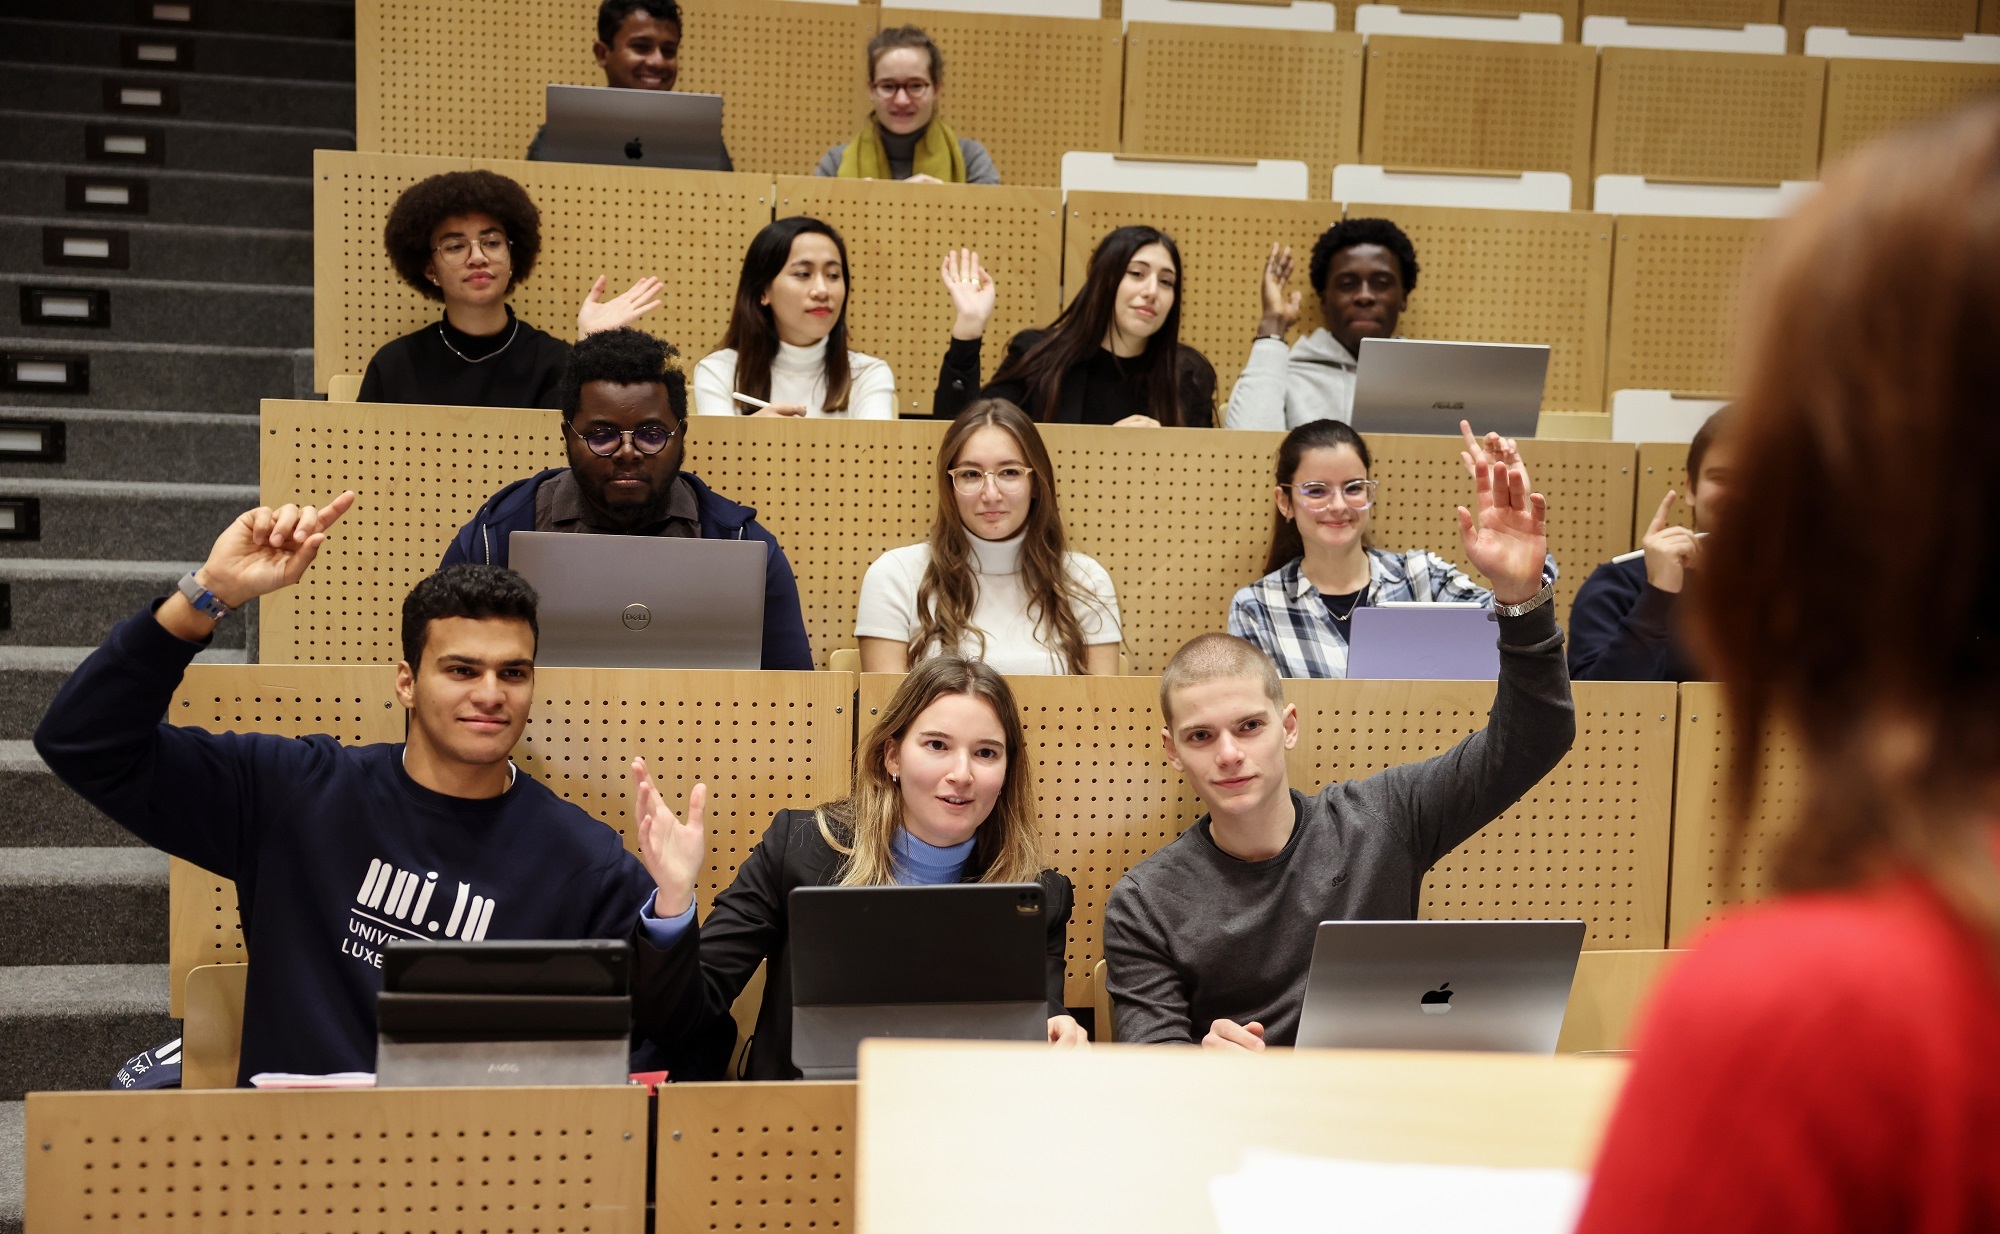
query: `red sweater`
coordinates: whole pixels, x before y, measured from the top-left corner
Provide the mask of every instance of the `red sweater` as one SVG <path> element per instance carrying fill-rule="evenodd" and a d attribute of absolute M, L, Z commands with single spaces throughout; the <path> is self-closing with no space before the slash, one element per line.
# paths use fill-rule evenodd
<path fill-rule="evenodd" d="M 1989 951 L 1916 880 L 1905 879 L 1854 892 L 1800 896 L 1733 914 L 1709 930 L 1665 978 L 1639 1037 L 1634 1069 L 1609 1128 L 1578 1234 L 1897 1231 L 1919 1234 L 2000 1230 L 2000 980 Z"/>

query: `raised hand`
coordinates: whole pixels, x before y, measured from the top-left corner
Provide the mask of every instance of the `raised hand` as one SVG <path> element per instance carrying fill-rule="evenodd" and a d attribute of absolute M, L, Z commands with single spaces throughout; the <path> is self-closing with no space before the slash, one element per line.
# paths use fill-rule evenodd
<path fill-rule="evenodd" d="M 696 882 L 705 864 L 707 848 L 703 822 L 707 792 L 705 784 L 697 783 L 688 795 L 686 823 L 676 816 L 654 784 L 643 758 L 635 758 L 630 765 L 635 787 L 634 816 L 639 838 L 641 860 L 656 882 L 654 916 L 664 920 L 682 915 L 693 902 Z"/>
<path fill-rule="evenodd" d="M 976 251 L 961 249 L 947 252 L 941 264 L 941 277 L 952 299 L 956 314 L 951 334 L 955 338 L 968 340 L 981 338 L 994 313 L 997 300 L 997 286 L 984 267 Z"/>
<path fill-rule="evenodd" d="M 329 530 L 352 505 L 356 496 L 350 489 L 323 506 L 288 504 L 278 508 L 260 507 L 241 514 L 216 540 L 197 576 L 200 582 L 230 609 L 239 608 L 250 600 L 297 582 L 318 552 Z"/>
<path fill-rule="evenodd" d="M 1274 242 L 1267 260 L 1262 279 L 1262 314 L 1258 334 L 1282 337 L 1297 323 L 1302 298 L 1298 292 L 1288 292 L 1287 287 L 1294 268 L 1291 248 Z"/>
<path fill-rule="evenodd" d="M 606 287 L 606 277 L 600 274 L 594 282 L 577 313 L 578 340 L 595 333 L 627 326 L 663 304 L 661 279 L 649 276 L 640 278 L 625 293 L 601 302 L 599 297 Z"/>
<path fill-rule="evenodd" d="M 1462 460 L 1467 460 L 1468 475 L 1477 480 L 1477 467 L 1497 462 L 1519 471 L 1525 486 L 1532 490 L 1532 484 L 1516 440 L 1490 432 L 1482 438 L 1475 438 L 1467 421 L 1461 419 L 1460 428 L 1466 448 L 1461 455 Z"/>
<path fill-rule="evenodd" d="M 1481 467 L 1467 453 L 1461 456 L 1475 476 L 1475 514 L 1462 505 L 1456 510 L 1467 561 L 1492 581 L 1495 601 L 1502 604 L 1522 604 L 1539 591 L 1546 552 L 1546 500 L 1542 494 L 1529 492 L 1524 470 L 1492 461 Z"/>
<path fill-rule="evenodd" d="M 1691 568 L 1699 554 L 1700 542 L 1693 530 L 1686 527 L 1669 525 L 1667 520 L 1678 494 L 1670 489 L 1665 495 L 1642 541 L 1647 581 L 1663 592 L 1678 593 L 1684 585 L 1686 571 Z"/>

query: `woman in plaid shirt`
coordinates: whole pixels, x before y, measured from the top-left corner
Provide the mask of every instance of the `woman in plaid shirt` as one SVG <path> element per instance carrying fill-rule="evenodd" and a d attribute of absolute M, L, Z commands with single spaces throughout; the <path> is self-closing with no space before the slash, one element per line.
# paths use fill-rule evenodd
<path fill-rule="evenodd" d="M 1276 472 L 1276 521 L 1266 576 L 1238 591 L 1230 604 L 1229 631 L 1269 653 L 1284 678 L 1345 678 L 1352 614 L 1358 607 L 1391 602 L 1477 603 L 1490 608 L 1494 597 L 1453 565 L 1427 550 L 1389 552 L 1366 544 L 1377 483 L 1368 477 L 1372 461 L 1365 441 L 1344 421 L 1318 419 L 1290 431 L 1280 446 Z M 1515 441 L 1492 434 L 1478 441 L 1462 420 L 1467 470 L 1495 461 L 1526 474 Z M 1557 573 L 1552 558 L 1544 565 L 1544 582 L 1552 582 Z"/>

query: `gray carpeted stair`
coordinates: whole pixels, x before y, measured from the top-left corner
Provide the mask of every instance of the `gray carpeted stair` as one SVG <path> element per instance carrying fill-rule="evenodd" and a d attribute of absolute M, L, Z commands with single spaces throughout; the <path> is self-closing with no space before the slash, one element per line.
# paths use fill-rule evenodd
<path fill-rule="evenodd" d="M 148 72 L 137 69 L 0 61 L 0 107 L 88 114 L 105 121 L 114 117 L 144 123 L 152 116 L 236 124 L 251 116 L 258 124 L 351 131 L 356 117 L 352 82 L 270 81 L 262 78 Z M 119 108 L 107 113 L 107 87 Z"/>
<path fill-rule="evenodd" d="M 131 481 L 178 482 L 201 484 L 241 483 L 257 476 L 259 461 L 258 421 L 254 415 L 206 413 L 11 406 L 0 403 L 0 422 L 57 423 L 63 427 L 64 457 L 59 461 L 21 461 L 0 448 L 0 485 L 8 479 L 89 479 L 112 476 Z"/>
<path fill-rule="evenodd" d="M 10 621 L 0 633 L 0 646 L 73 646 L 86 641 L 101 641 L 116 623 L 136 613 L 175 586 L 179 577 L 200 565 L 199 561 L 175 562 L 50 560 L 0 559 L 0 589 L 4 589 Z M 212 645 L 221 648 L 245 648 L 250 628 L 248 621 L 229 620 L 217 628 Z"/>
<path fill-rule="evenodd" d="M 20 1101 L 0 1102 L 0 1234 L 21 1234 L 24 1203 L 24 1103 Z"/>
<path fill-rule="evenodd" d="M 89 386 L 84 395 L 27 387 L 0 391 L 0 398 L 17 407 L 58 408 L 80 405 L 107 406 L 138 410 L 182 410 L 255 415 L 261 398 L 313 398 L 311 355 L 305 339 L 294 349 L 231 347 L 183 344 L 94 342 L 83 346 L 17 335 L 0 339 L 0 356 L 82 356 L 88 359 Z"/>
<path fill-rule="evenodd" d="M 199 17 L 205 25 L 233 31 L 352 40 L 354 33 L 353 3 L 330 0 L 201 0 Z M 126 25 L 147 14 L 150 6 L 127 0 L 13 0 L 9 8 L 16 16 L 73 22 Z M 148 29 L 167 31 L 185 24 L 167 20 L 149 21 Z"/>
<path fill-rule="evenodd" d="M 40 503 L 41 536 L 35 540 L 0 540 L 0 558 L 96 559 L 130 561 L 199 561 L 205 559 L 216 535 L 245 509 L 257 505 L 257 489 L 252 485 L 200 485 L 129 481 L 49 480 L 18 478 L 0 480 L 0 500 L 35 497 Z"/>
<path fill-rule="evenodd" d="M 93 220 L 112 227 L 129 220 L 251 228 L 310 230 L 312 214 L 310 178 L 230 174 L 163 168 L 85 164 L 80 160 L 74 163 L 0 162 L 0 214 L 12 216 L 68 215 L 81 223 Z M 128 200 L 137 204 L 143 195 L 144 210 L 87 206 L 71 210 L 65 206 L 71 181 L 83 186 L 118 187 L 131 180 L 143 186 L 143 193 L 131 193 Z"/>
<path fill-rule="evenodd" d="M 14 849 L 0 865 L 0 966 L 44 966 L 60 964 L 153 964 L 167 962 L 168 857 L 150 848 L 46 847 Z"/>
<path fill-rule="evenodd" d="M 84 219 L 55 216 L 0 216 L 0 271 L 35 276 L 87 278 L 111 285 L 133 278 L 226 284 L 268 284 L 304 290 L 311 286 L 311 235 L 309 231 L 157 223 L 140 219 Z M 103 260 L 122 261 L 123 265 L 50 263 L 48 256 L 52 238 L 58 256 L 69 262 L 64 249 L 80 245 L 82 253 L 105 253 Z"/>
<path fill-rule="evenodd" d="M 0 1054 L 0 1101 L 17 1100 L 30 1090 L 108 1088 L 119 1065 L 138 1052 L 164 1043 L 178 1035 L 177 1023 L 168 1017 L 168 967 L 162 964 L 70 964 L 0 967 L 0 1038 L 9 1044 Z"/>
<path fill-rule="evenodd" d="M 0 273 L 0 303 L 15 307 L 17 335 L 42 341 L 58 350 L 104 342 L 181 342 L 243 347 L 283 348 L 301 338 L 310 338 L 312 327 L 312 292 L 305 287 L 177 281 L 125 278 L 114 285 L 101 277 L 66 270 L 34 274 Z M 74 325 L 28 320 L 24 289 L 35 289 L 39 301 L 62 302 L 71 309 L 94 313 L 101 306 L 107 321 L 102 325 Z"/>
<path fill-rule="evenodd" d="M 0 801 L 6 804 L 0 812 L 0 849 L 28 849 L 45 846 L 58 847 L 130 848 L 142 846 L 142 842 L 81 799 L 53 776 L 27 739 L 0 740 Z M 0 860 L 12 860 L 14 854 L 5 854 Z"/>
<path fill-rule="evenodd" d="M 286 176 L 310 176 L 314 149 L 353 149 L 352 132 L 344 131 L 138 116 L 73 115 L 44 111 L 0 110 L 0 161 L 36 163 L 78 160 L 109 169 L 141 171 L 153 166 L 172 166 L 177 169 Z M 112 157 L 106 150 L 141 149 L 144 153 Z M 139 144 L 136 148 L 112 144 L 119 140 Z"/>
<path fill-rule="evenodd" d="M 351 42 L 325 38 L 301 38 L 269 34 L 244 34 L 218 30 L 67 22 L 63 20 L 22 20 L 0 18 L 0 43 L 9 59 L 111 67 L 126 67 L 125 49 L 135 44 L 145 47 L 176 47 L 181 54 L 173 61 L 147 60 L 134 66 L 157 70 L 169 66 L 186 71 L 259 77 L 353 82 L 354 50 Z"/>

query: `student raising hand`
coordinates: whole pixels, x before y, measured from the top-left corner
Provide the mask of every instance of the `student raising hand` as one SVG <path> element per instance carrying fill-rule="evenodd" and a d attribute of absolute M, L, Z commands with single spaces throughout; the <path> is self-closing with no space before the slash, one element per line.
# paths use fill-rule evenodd
<path fill-rule="evenodd" d="M 1676 491 L 1670 489 L 1665 495 L 1642 541 L 1647 582 L 1661 592 L 1677 593 L 1682 590 L 1686 571 L 1691 568 L 1700 550 L 1700 542 L 1692 528 L 1668 524 L 1667 520 L 1677 497 Z"/>
<path fill-rule="evenodd" d="M 976 251 L 962 249 L 947 252 L 941 265 L 941 277 L 953 302 L 956 314 L 951 337 L 968 340 L 981 338 L 994 313 L 997 300 L 997 286 L 984 267 Z"/>
<path fill-rule="evenodd" d="M 1261 282 L 1262 313 L 1257 333 L 1258 337 L 1275 337 L 1282 340 L 1296 324 L 1300 314 L 1301 293 L 1286 290 L 1294 268 L 1292 249 L 1274 242 L 1268 255 Z"/>
<path fill-rule="evenodd" d="M 195 581 L 231 612 L 249 601 L 296 583 L 316 556 L 329 530 L 353 504 L 356 494 L 349 489 L 324 506 L 289 504 L 276 508 L 260 507 L 239 515 L 215 541 L 204 564 L 194 572 Z M 217 617 L 197 611 L 185 596 L 176 593 L 154 611 L 156 618 L 167 631 L 190 641 L 203 641 L 213 633 Z"/>
<path fill-rule="evenodd" d="M 697 783 L 689 794 L 685 824 L 676 816 L 654 784 L 643 758 L 635 758 L 630 765 L 635 787 L 634 816 L 640 843 L 640 858 L 658 887 L 653 906 L 654 916 L 665 921 L 685 914 L 693 903 L 696 882 L 704 866 L 707 852 L 703 822 L 707 794 L 705 784 Z"/>
<path fill-rule="evenodd" d="M 1519 605 L 1533 598 L 1540 589 L 1547 550 L 1545 496 L 1529 491 L 1525 467 L 1492 461 L 1479 465 L 1469 451 L 1460 455 L 1475 479 L 1475 511 L 1459 506 L 1457 515 L 1467 560 L 1493 583 L 1493 599 L 1500 605 Z"/>
<path fill-rule="evenodd" d="M 606 286 L 606 277 L 600 274 L 594 282 L 578 311 L 576 337 L 580 340 L 594 333 L 630 326 L 634 321 L 660 307 L 664 302 L 661 294 L 662 280 L 649 276 L 640 278 L 625 292 L 609 300 L 598 299 Z"/>

